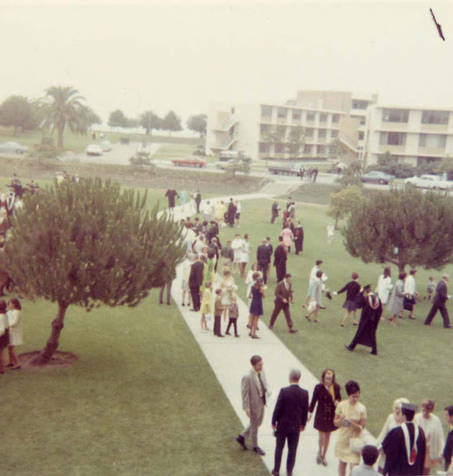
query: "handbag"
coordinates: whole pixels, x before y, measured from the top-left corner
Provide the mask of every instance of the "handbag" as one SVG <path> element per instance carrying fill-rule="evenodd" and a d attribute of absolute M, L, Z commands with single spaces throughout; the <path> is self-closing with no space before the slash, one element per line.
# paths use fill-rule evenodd
<path fill-rule="evenodd" d="M 377 440 L 367 429 L 363 429 L 358 437 L 351 438 L 349 444 L 349 448 L 352 453 L 361 454 L 363 447 L 367 445 L 378 446 Z"/>
<path fill-rule="evenodd" d="M 403 299 L 403 306 L 404 310 L 412 311 L 415 300 L 412 296 L 405 295 Z"/>

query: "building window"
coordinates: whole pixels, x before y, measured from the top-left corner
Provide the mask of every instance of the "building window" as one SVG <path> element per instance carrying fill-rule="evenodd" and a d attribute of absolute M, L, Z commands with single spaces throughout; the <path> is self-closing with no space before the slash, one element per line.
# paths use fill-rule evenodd
<path fill-rule="evenodd" d="M 331 130 L 331 134 L 330 132 L 331 138 L 335 138 L 338 137 L 338 130 Z"/>
<path fill-rule="evenodd" d="M 306 154 L 310 154 L 312 151 L 312 145 L 308 144 L 305 144 L 304 147 L 304 153 Z"/>
<path fill-rule="evenodd" d="M 368 105 L 368 101 L 364 100 L 353 100 L 352 103 L 352 108 L 355 109 L 360 109 L 362 110 L 367 109 Z"/>
<path fill-rule="evenodd" d="M 318 138 L 325 138 L 326 136 L 326 134 L 327 130 L 325 129 L 319 129 L 318 132 Z"/>
<path fill-rule="evenodd" d="M 270 149 L 269 144 L 265 143 L 260 143 L 259 146 L 259 152 L 262 153 L 269 153 Z"/>
<path fill-rule="evenodd" d="M 316 113 L 314 112 L 307 112 L 307 121 L 314 122 L 316 118 Z"/>
<path fill-rule="evenodd" d="M 283 143 L 278 143 L 276 144 L 275 145 L 275 152 L 278 153 L 283 153 L 285 147 Z"/>
<path fill-rule="evenodd" d="M 326 153 L 325 152 L 325 146 L 323 145 L 317 145 L 317 153 L 318 155 Z"/>
<path fill-rule="evenodd" d="M 265 124 L 261 124 L 260 127 L 260 133 L 262 134 L 266 134 L 268 133 L 270 128 L 269 125 Z"/>
<path fill-rule="evenodd" d="M 361 119 L 360 117 L 360 125 L 365 125 L 366 123 L 366 118 L 362 117 Z"/>
<path fill-rule="evenodd" d="M 405 145 L 406 137 L 406 133 L 390 132 L 381 132 L 380 135 L 380 145 Z"/>
<path fill-rule="evenodd" d="M 363 140 L 364 138 L 364 132 L 362 131 L 358 131 L 358 138 L 359 140 Z"/>
<path fill-rule="evenodd" d="M 440 134 L 420 134 L 419 139 L 419 147 L 438 148 L 445 148 L 446 142 L 446 135 Z"/>
<path fill-rule="evenodd" d="M 338 114 L 333 114 L 332 118 L 332 122 L 334 123 L 338 123 L 340 118 L 340 115 Z"/>
<path fill-rule="evenodd" d="M 320 113 L 320 122 L 327 122 L 328 116 L 328 114 L 324 113 Z"/>
<path fill-rule="evenodd" d="M 265 105 L 261 106 L 261 117 L 272 117 L 272 106 L 263 106 Z"/>
<path fill-rule="evenodd" d="M 449 120 L 449 112 L 447 111 L 423 111 L 422 114 L 422 123 L 425 124 L 448 124 Z"/>
<path fill-rule="evenodd" d="M 408 122 L 409 110 L 403 109 L 384 109 L 383 111 L 382 120 L 385 122 L 393 122 L 406 123 Z"/>
<path fill-rule="evenodd" d="M 308 137 L 313 137 L 314 133 L 314 129 L 312 128 L 306 128 L 305 131 L 305 136 Z"/>
<path fill-rule="evenodd" d="M 288 109 L 279 107 L 277 111 L 277 117 L 280 119 L 286 119 L 287 115 L 287 110 Z"/>
<path fill-rule="evenodd" d="M 302 111 L 298 110 L 293 110 L 292 113 L 292 119 L 300 121 L 302 116 Z"/>
<path fill-rule="evenodd" d="M 300 146 L 298 145 L 300 144 L 290 144 L 289 148 L 289 152 L 293 155 L 295 155 L 299 153 Z"/>

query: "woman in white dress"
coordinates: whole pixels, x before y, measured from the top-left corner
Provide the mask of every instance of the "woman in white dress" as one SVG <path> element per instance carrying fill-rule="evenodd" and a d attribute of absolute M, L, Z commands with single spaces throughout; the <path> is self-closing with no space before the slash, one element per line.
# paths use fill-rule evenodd
<path fill-rule="evenodd" d="M 390 292 L 393 286 L 391 280 L 391 271 L 389 267 L 385 267 L 383 273 L 379 278 L 376 289 L 376 291 L 383 306 L 388 303 Z"/>
<path fill-rule="evenodd" d="M 222 294 L 221 303 L 224 307 L 223 318 L 225 322 L 227 316 L 228 308 L 232 301 L 231 300 L 232 297 L 236 292 L 238 288 L 235 282 L 231 272 L 229 269 L 225 269 L 223 273 L 223 277 L 221 281 L 219 286 L 222 290 Z"/>
<path fill-rule="evenodd" d="M 240 276 L 245 279 L 245 273 L 247 265 L 249 261 L 250 249 L 250 245 L 249 238 L 248 234 L 244 234 L 240 251 Z"/>
<path fill-rule="evenodd" d="M 402 403 L 409 403 L 409 399 L 402 397 L 397 399 L 393 403 L 393 413 L 389 414 L 383 427 L 377 439 L 379 445 L 379 449 L 381 449 L 382 443 L 389 432 L 394 428 L 399 425 L 403 422 L 402 415 L 401 407 Z M 385 455 L 382 451 L 378 460 L 378 466 L 379 470 L 382 474 L 385 466 Z"/>
<path fill-rule="evenodd" d="M 15 353 L 15 347 L 23 344 L 22 322 L 21 307 L 20 301 L 16 298 L 14 298 L 9 301 L 9 310 L 7 314 L 8 319 L 9 333 L 9 343 L 8 347 L 9 357 L 9 363 L 7 366 L 14 370 L 20 369 L 22 367 L 19 364 L 17 357 Z"/>
<path fill-rule="evenodd" d="M 243 240 L 240 234 L 236 234 L 235 238 L 232 240 L 231 247 L 232 248 L 234 253 L 233 264 L 233 272 L 237 272 L 239 271 L 240 263 L 242 256 L 242 252 Z"/>
<path fill-rule="evenodd" d="M 442 455 L 445 442 L 444 434 L 441 421 L 437 416 L 432 413 L 434 409 L 435 403 L 433 400 L 425 399 L 422 403 L 422 412 L 415 414 L 415 423 L 421 427 L 425 433 L 426 447 L 424 470 L 423 474 L 427 475 L 431 474 L 431 470 L 434 472 L 438 462 Z"/>

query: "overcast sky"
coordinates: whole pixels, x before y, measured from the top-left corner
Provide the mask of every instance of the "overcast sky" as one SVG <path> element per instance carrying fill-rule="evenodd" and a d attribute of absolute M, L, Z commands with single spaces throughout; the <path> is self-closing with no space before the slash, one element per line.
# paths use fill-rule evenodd
<path fill-rule="evenodd" d="M 381 103 L 424 106 L 453 107 L 453 2 L 313 2 L 277 0 L 259 1 L 127 1 L 77 1 L 73 0 L 47 1 L 0 0 L 0 42 L 1 48 L 0 101 L 14 93 L 38 98 L 49 85 L 70 85 L 78 89 L 93 109 L 105 120 L 113 109 L 121 108 L 131 118 L 150 108 L 160 115 L 172 109 L 185 118 L 192 113 L 207 112 L 210 102 L 283 102 L 296 95 L 298 89 L 332 89 L 379 93 Z M 431 6 L 442 26 L 446 41 L 441 41 L 429 12 Z"/>

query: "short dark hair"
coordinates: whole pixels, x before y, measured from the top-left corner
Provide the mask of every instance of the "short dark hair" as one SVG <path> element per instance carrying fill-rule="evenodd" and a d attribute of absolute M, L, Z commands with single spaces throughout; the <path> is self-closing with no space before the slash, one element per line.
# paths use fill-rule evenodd
<path fill-rule="evenodd" d="M 316 260 L 316 264 L 317 266 L 323 263 L 323 261 L 321 260 Z"/>
<path fill-rule="evenodd" d="M 446 407 L 445 406 L 445 411 L 450 415 L 448 416 L 453 416 L 453 405 L 451 405 Z"/>
<path fill-rule="evenodd" d="M 15 298 L 11 298 L 9 302 L 13 305 L 15 309 L 20 310 L 21 310 L 21 305 L 19 299 Z"/>
<path fill-rule="evenodd" d="M 288 274 L 285 274 L 285 278 L 291 278 L 292 275 L 290 273 L 286 273 Z"/>
<path fill-rule="evenodd" d="M 7 309 L 7 304 L 5 300 L 1 299 L 0 302 L 0 313 L 5 313 Z"/>
<path fill-rule="evenodd" d="M 254 366 L 263 359 L 262 358 L 262 357 L 258 355 L 253 355 L 250 360 L 252 366 Z"/>
<path fill-rule="evenodd" d="M 412 275 L 416 274 L 417 270 L 415 269 L 411 269 L 410 271 L 410 275 Z"/>
<path fill-rule="evenodd" d="M 359 277 L 358 273 L 354 272 L 353 272 L 351 276 L 353 280 L 355 280 L 359 278 Z"/>
<path fill-rule="evenodd" d="M 361 454 L 362 454 L 363 461 L 365 465 L 373 466 L 377 459 L 379 454 L 379 452 L 376 446 L 370 445 L 365 445 L 362 450 Z"/>
<path fill-rule="evenodd" d="M 413 421 L 415 415 L 415 411 L 402 407 L 401 412 L 402 410 L 402 414 L 406 417 L 406 420 L 410 422 Z"/>
<path fill-rule="evenodd" d="M 358 382 L 351 380 L 345 384 L 345 389 L 348 396 L 358 392 L 360 392 L 360 387 L 358 383 Z"/>
<path fill-rule="evenodd" d="M 406 276 L 406 273 L 402 272 L 401 274 L 400 272 L 398 277 L 400 280 L 404 280 Z"/>
<path fill-rule="evenodd" d="M 283 237 L 281 236 L 279 236 L 278 239 L 279 241 L 283 241 Z"/>

